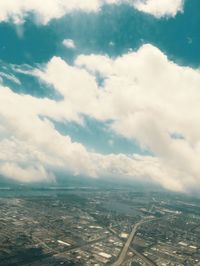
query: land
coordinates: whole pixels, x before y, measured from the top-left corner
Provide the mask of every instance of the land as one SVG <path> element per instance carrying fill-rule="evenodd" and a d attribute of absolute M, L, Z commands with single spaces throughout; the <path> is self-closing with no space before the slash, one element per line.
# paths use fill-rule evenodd
<path fill-rule="evenodd" d="M 153 191 L 139 190 L 132 188 L 118 188 L 72 187 L 48 187 L 50 188 L 18 189 L 0 189 L 0 261 L 2 266 L 75 265 L 111 265 L 115 266 L 120 265 L 138 266 L 143 265 L 156 265 L 160 266 L 167 265 L 200 265 L 200 199 L 179 193 L 172 193 L 160 191 Z"/>

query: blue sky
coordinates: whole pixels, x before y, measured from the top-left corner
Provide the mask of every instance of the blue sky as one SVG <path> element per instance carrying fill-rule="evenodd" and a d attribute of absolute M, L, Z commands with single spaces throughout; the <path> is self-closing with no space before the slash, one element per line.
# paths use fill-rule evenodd
<path fill-rule="evenodd" d="M 151 43 L 158 47 L 171 58 L 179 63 L 187 65 L 198 66 L 200 57 L 198 52 L 199 36 L 199 24 L 200 20 L 199 11 L 200 4 L 198 0 L 192 0 L 190 1 L 185 1 L 183 13 L 179 13 L 173 18 L 166 17 L 159 19 L 154 16 L 140 12 L 132 8 L 128 5 L 105 5 L 98 14 L 90 13 L 78 12 L 66 15 L 58 20 L 52 20 L 46 25 L 36 24 L 30 17 L 21 25 L 17 25 L 10 22 L 2 22 L 0 25 L 1 43 L 0 55 L 2 60 L 8 63 L 26 64 L 44 63 L 48 61 L 52 56 L 56 55 L 61 56 L 67 60 L 71 60 L 79 54 L 86 53 L 99 53 L 114 56 L 125 53 L 130 48 L 135 49 L 139 48 L 143 43 Z M 76 51 L 64 49 L 62 42 L 65 38 L 74 40 L 77 45 Z M 115 45 L 108 45 L 112 41 Z"/>
<path fill-rule="evenodd" d="M 200 4 L 199 0 L 150 0 L 144 1 L 112 0 L 88 0 L 84 2 L 69 0 L 40 2 L 16 0 L 14 4 L 0 6 L 0 77 L 1 81 L 0 96 L 0 145 L 2 152 L 0 159 L 0 174 L 5 177 L 25 182 L 56 181 L 57 172 L 61 171 L 67 175 L 86 175 L 92 178 L 111 177 L 148 181 L 159 184 L 168 189 L 183 191 L 189 190 L 200 183 L 198 162 L 199 150 L 199 128 L 195 125 L 198 118 L 200 77 L 199 71 L 200 57 L 199 44 Z"/>

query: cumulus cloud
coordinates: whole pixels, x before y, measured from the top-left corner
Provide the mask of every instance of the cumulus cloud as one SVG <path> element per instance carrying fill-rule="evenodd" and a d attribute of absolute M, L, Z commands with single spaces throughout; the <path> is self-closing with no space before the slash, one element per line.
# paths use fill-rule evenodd
<path fill-rule="evenodd" d="M 177 13 L 182 11 L 183 9 L 184 0 L 138 0 L 137 2 L 136 0 L 134 6 L 140 11 L 154 15 L 154 16 L 159 18 L 165 16 L 170 16 L 174 17 Z"/>
<path fill-rule="evenodd" d="M 149 179 L 160 184 L 166 188 L 180 191 L 190 189 L 200 184 L 199 170 L 200 146 L 200 127 L 197 122 L 200 118 L 200 70 L 180 66 L 169 60 L 165 54 L 152 45 L 145 44 L 138 51 L 128 53 L 115 59 L 100 55 L 80 55 L 72 66 L 59 57 L 54 57 L 43 67 L 29 71 L 28 73 L 37 77 L 42 81 L 52 85 L 64 98 L 56 102 L 47 98 L 40 99 L 27 95 L 20 95 L 3 86 L 0 89 L 0 173 L 13 178 L 33 181 L 36 174 L 38 178 L 45 179 L 50 175 L 52 180 L 54 173 L 58 170 L 95 177 L 104 176 L 113 176 L 145 179 Z M 51 120 L 64 121 L 73 121 L 84 125 L 84 115 L 103 122 L 110 121 L 110 130 L 128 139 L 139 142 L 141 149 L 149 150 L 151 156 L 117 154 L 103 155 L 96 152 L 90 152 L 81 144 L 72 141 L 70 137 L 61 135 L 55 128 Z M 100 88 L 96 79 L 97 73 L 104 81 Z"/>
<path fill-rule="evenodd" d="M 29 13 L 33 13 L 38 21 L 44 24 L 48 23 L 52 19 L 57 19 L 61 17 L 67 13 L 78 10 L 83 10 L 87 12 L 98 11 L 99 5 L 100 0 L 86 0 L 82 1 L 78 0 L 48 0 L 44 1 L 36 0 L 14 0 L 16 1 L 10 0 L 5 1 L 0 1 L 0 21 L 7 21 L 11 19 L 17 24 L 22 23 L 28 14 Z"/>
<path fill-rule="evenodd" d="M 1 124 L 0 133 L 0 140 L 1 153 L 0 157 L 1 165 L 0 169 L 1 173 L 15 179 L 21 179 L 28 182 L 33 180 L 46 179 L 48 175 L 48 169 L 63 169 L 76 174 L 81 174 L 79 173 L 94 175 L 91 164 L 88 157 L 88 153 L 82 145 L 78 143 L 73 143 L 68 136 L 64 137 L 57 132 L 52 124 L 49 120 L 38 117 L 43 114 L 42 109 L 48 108 L 49 103 L 51 106 L 51 101 L 38 99 L 30 96 L 19 95 L 4 87 L 1 87 L 0 92 L 0 120 Z M 76 158 L 80 158 L 78 162 Z M 26 179 L 22 177 L 26 175 Z M 33 178 L 36 173 L 35 179 Z"/>
<path fill-rule="evenodd" d="M 77 48 L 76 47 L 76 46 L 73 40 L 71 39 L 67 39 L 63 40 L 63 45 L 68 48 L 71 49 Z"/>
<path fill-rule="evenodd" d="M 175 16 L 177 12 L 181 11 L 183 4 L 183 0 L 134 0 L 84 0 L 48 0 L 44 1 L 38 0 L 14 0 L 7 0 L 5 1 L 0 1 L 0 21 L 6 21 L 11 20 L 17 24 L 23 23 L 29 13 L 33 14 L 38 22 L 44 24 L 48 23 L 52 19 L 58 19 L 68 13 L 75 11 L 94 12 L 98 12 L 104 4 L 119 4 L 123 3 L 128 4 L 141 11 L 149 13 L 157 17 L 166 16 Z"/>
<path fill-rule="evenodd" d="M 94 55 L 86 56 L 82 55 L 78 57 L 74 66 L 70 66 L 65 62 L 59 58 L 55 57 L 49 62 L 44 70 L 38 70 L 34 73 L 43 80 L 53 85 L 64 97 L 64 101 L 63 105 L 69 106 L 71 103 L 71 110 L 74 115 L 84 114 L 101 121 L 112 120 L 111 129 L 122 136 L 139 142 L 142 148 L 148 149 L 154 156 L 156 163 L 159 167 L 155 168 L 152 163 L 151 173 L 159 171 L 159 176 L 155 174 L 151 174 L 151 178 L 157 176 L 157 181 L 167 187 L 178 189 L 184 189 L 188 186 L 193 186 L 200 183 L 198 162 L 200 156 L 199 143 L 199 134 L 200 129 L 196 124 L 200 117 L 199 103 L 200 95 L 199 91 L 200 77 L 199 71 L 188 67 L 182 67 L 172 62 L 157 48 L 151 45 L 144 45 L 136 52 L 132 52 L 115 59 L 112 59 L 106 56 Z M 103 88 L 99 89 L 95 78 L 97 73 L 105 79 Z M 62 118 L 66 116 L 64 109 L 53 116 Z M 75 79 L 79 75 L 79 82 Z M 132 171 L 132 176 L 136 173 Z"/>
<path fill-rule="evenodd" d="M 198 162 L 200 157 L 199 148 L 200 141 L 199 137 L 200 129 L 196 124 L 199 119 L 200 112 L 198 103 L 200 98 L 199 86 L 200 82 L 200 75 L 199 71 L 188 67 L 181 67 L 170 61 L 167 58 L 160 50 L 150 45 L 143 45 L 137 52 L 128 54 L 113 60 L 107 57 L 97 56 L 93 55 L 89 56 L 81 56 L 77 59 L 76 63 L 94 73 L 99 72 L 105 79 L 105 85 L 102 97 L 103 110 L 109 109 L 107 118 L 113 120 L 112 129 L 127 138 L 136 139 L 141 145 L 141 147 L 146 147 L 159 159 L 163 166 L 163 170 L 167 172 L 177 180 L 179 180 L 183 186 L 199 184 L 199 170 Z M 104 119 L 104 113 L 95 112 L 94 115 L 98 119 Z M 175 134 L 182 137 L 173 138 Z"/>
<path fill-rule="evenodd" d="M 112 154 L 108 155 L 104 155 L 93 152 L 88 152 L 82 144 L 73 142 L 69 136 L 62 136 L 55 128 L 48 118 L 43 119 L 39 116 L 44 115 L 44 109 L 49 110 L 53 101 L 46 99 L 39 99 L 26 95 L 20 95 L 10 90 L 9 88 L 1 86 L 0 93 L 0 174 L 12 179 L 23 182 L 33 182 L 49 180 L 54 180 L 54 172 L 61 171 L 76 175 L 80 174 L 95 177 L 101 176 L 134 177 L 155 179 L 157 176 L 162 184 L 163 174 L 157 164 L 157 159 L 152 157 L 128 156 L 122 154 L 116 155 Z M 159 176 L 154 171 L 148 170 L 155 168 Z M 55 114 L 59 117 L 59 112 Z M 47 115 L 51 116 L 52 112 Z"/>

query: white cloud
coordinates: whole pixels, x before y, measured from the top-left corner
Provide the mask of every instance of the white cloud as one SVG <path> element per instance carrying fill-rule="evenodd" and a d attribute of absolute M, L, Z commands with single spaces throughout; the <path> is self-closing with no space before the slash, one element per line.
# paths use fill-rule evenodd
<path fill-rule="evenodd" d="M 52 84 L 64 97 L 66 106 L 70 104 L 74 113 L 83 113 L 101 121 L 109 120 L 113 120 L 111 127 L 115 132 L 127 138 L 136 140 L 140 143 L 142 147 L 149 149 L 155 156 L 160 170 L 165 178 L 158 179 L 164 186 L 173 188 L 172 183 L 178 189 L 200 184 L 199 174 L 200 142 L 200 128 L 195 122 L 199 120 L 200 109 L 199 105 L 200 95 L 199 91 L 200 79 L 200 75 L 199 71 L 188 67 L 181 67 L 170 61 L 167 58 L 160 50 L 150 45 L 144 45 L 136 52 L 129 53 L 121 57 L 114 59 L 99 55 L 79 56 L 76 61 L 76 65 L 71 67 L 65 62 L 58 58 L 54 58 L 50 61 L 45 70 L 37 73 L 43 80 Z M 95 78 L 95 72 L 105 78 L 104 87 L 99 90 Z M 183 136 L 183 138 L 174 138 L 173 134 Z M 157 169 L 152 166 L 152 172 Z M 75 78 L 79 76 L 79 81 Z M 62 117 L 66 116 L 63 112 Z"/>
<path fill-rule="evenodd" d="M 0 21 L 7 21 L 11 19 L 14 23 L 18 24 L 23 23 L 29 13 L 34 13 L 35 17 L 38 22 L 44 24 L 48 23 L 52 19 L 58 19 L 68 13 L 79 10 L 87 12 L 98 12 L 103 4 L 117 4 L 126 3 L 131 5 L 141 11 L 146 12 L 158 17 L 165 16 L 174 16 L 178 11 L 182 10 L 183 0 L 146 0 L 148 1 L 141 0 L 137 0 L 133 1 L 129 0 L 69 0 L 48 0 L 44 1 L 38 0 L 7 0 L 5 1 L 0 1 Z"/>
<path fill-rule="evenodd" d="M 68 48 L 73 49 L 77 48 L 76 47 L 76 46 L 73 40 L 71 39 L 67 39 L 63 40 L 63 45 Z"/>
<path fill-rule="evenodd" d="M 88 12 L 95 12 L 99 9 L 101 1 L 97 0 L 86 0 L 82 1 L 78 0 L 48 0 L 44 1 L 38 0 L 14 0 L 16 1 L 10 0 L 0 1 L 0 21 L 6 21 L 12 19 L 16 24 L 21 23 L 25 19 L 29 12 L 31 12 L 35 15 L 38 22 L 45 24 L 49 22 L 52 19 L 57 19 L 61 17 L 67 13 L 78 10 L 82 10 Z"/>
<path fill-rule="evenodd" d="M 76 174 L 83 173 L 92 175 L 92 169 L 90 172 L 90 162 L 88 162 L 88 154 L 84 147 L 78 143 L 73 143 L 69 137 L 64 137 L 57 132 L 48 119 L 41 120 L 38 116 L 43 114 L 42 110 L 46 108 L 51 108 L 51 101 L 45 100 L 40 100 L 34 97 L 15 94 L 7 88 L 1 87 L 0 92 L 0 120 L 1 124 L 0 131 L 0 138 L 1 156 L 0 154 L 1 165 L 0 169 L 3 169 L 2 175 L 7 171 L 9 176 L 13 178 L 21 178 L 12 170 L 17 163 L 19 173 L 20 171 L 25 172 L 26 168 L 26 181 L 32 181 L 32 172 L 43 168 L 39 167 L 40 165 L 48 169 L 60 169 L 67 170 Z M 36 179 L 47 177 L 43 170 L 41 175 L 38 174 Z M 11 170 L 9 170 L 9 166 L 11 166 Z M 29 171 L 30 167 L 33 171 Z"/>
<path fill-rule="evenodd" d="M 63 95 L 63 99 L 57 102 L 49 99 L 39 99 L 26 95 L 19 95 L 4 87 L 0 87 L 0 173 L 5 174 L 13 178 L 24 178 L 27 174 L 27 181 L 32 180 L 35 173 L 41 171 L 40 178 L 46 179 L 49 174 L 53 177 L 53 173 L 57 170 L 66 171 L 75 174 L 82 174 L 90 176 L 105 176 L 110 175 L 122 177 L 149 179 L 169 189 L 176 190 L 186 190 L 200 185 L 199 169 L 200 151 L 200 127 L 197 123 L 200 119 L 200 70 L 187 67 L 182 67 L 168 60 L 165 54 L 155 47 L 147 44 L 142 46 L 138 51 L 129 53 L 115 59 L 98 55 L 80 55 L 72 67 L 60 58 L 54 56 L 44 68 L 33 70 L 31 74 L 52 85 L 57 91 Z M 149 150 L 155 156 L 142 156 L 136 155 L 128 156 L 123 154 L 113 155 L 104 155 L 89 151 L 79 143 L 73 142 L 69 136 L 61 136 L 49 119 L 64 121 L 75 121 L 83 124 L 82 114 L 101 121 L 113 121 L 110 125 L 112 130 L 126 138 L 138 141 L 142 147 Z M 96 80 L 96 73 L 104 78 L 104 84 L 100 89 Z"/>
<path fill-rule="evenodd" d="M 154 16 L 159 18 L 165 16 L 170 16 L 174 17 L 177 13 L 182 11 L 183 9 L 184 0 L 136 0 L 134 6 L 140 11 L 154 15 Z"/>
<path fill-rule="evenodd" d="M 164 179 L 162 173 L 157 165 L 157 158 L 136 156 L 130 157 L 122 154 L 116 155 L 103 155 L 96 153 L 87 151 L 81 144 L 71 141 L 70 137 L 60 135 L 51 122 L 47 119 L 42 119 L 38 116 L 43 114 L 44 109 L 51 109 L 51 101 L 46 99 L 38 99 L 31 96 L 19 95 L 13 92 L 10 89 L 0 86 L 0 93 L 0 174 L 22 182 L 36 182 L 42 180 L 54 180 L 54 173 L 57 170 L 76 175 L 81 174 L 93 177 L 102 176 L 133 177 L 133 175 L 137 178 L 145 178 L 156 179 L 155 171 L 147 169 L 154 169 L 162 175 L 158 176 L 160 180 Z"/>

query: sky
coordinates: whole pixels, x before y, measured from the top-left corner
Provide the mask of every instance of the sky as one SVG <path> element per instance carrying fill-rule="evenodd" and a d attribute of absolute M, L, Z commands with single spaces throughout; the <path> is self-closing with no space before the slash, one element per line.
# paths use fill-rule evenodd
<path fill-rule="evenodd" d="M 200 184 L 200 53 L 199 47 L 200 41 L 200 4 L 199 0 L 45 0 L 8 0 L 0 2 L 0 154 L 0 176 L 8 179 L 26 183 L 43 182 L 55 182 L 59 174 L 70 176 L 84 176 L 94 178 L 116 178 L 116 180 L 133 180 L 156 184 L 168 190 L 184 192 L 195 190 Z"/>

